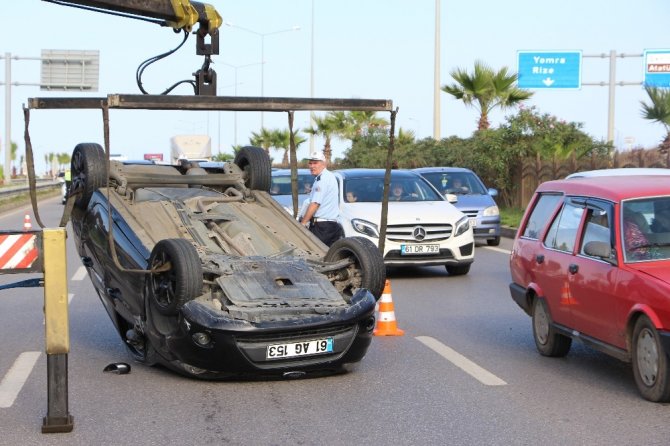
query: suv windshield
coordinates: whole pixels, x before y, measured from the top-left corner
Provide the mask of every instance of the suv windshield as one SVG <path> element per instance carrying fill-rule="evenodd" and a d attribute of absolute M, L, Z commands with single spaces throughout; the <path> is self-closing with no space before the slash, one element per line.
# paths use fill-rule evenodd
<path fill-rule="evenodd" d="M 469 172 L 455 172 L 451 173 L 444 172 L 422 173 L 422 175 L 436 188 L 442 193 L 461 194 L 473 194 L 484 195 L 488 192 L 475 175 Z"/>
<path fill-rule="evenodd" d="M 272 175 L 270 191 L 270 195 L 291 195 L 291 179 L 290 174 L 284 175 Z M 311 190 L 311 187 L 314 181 L 314 175 L 309 174 L 298 174 L 298 194 L 309 194 Z"/>
<path fill-rule="evenodd" d="M 443 201 L 443 198 L 436 193 L 425 181 L 420 178 L 409 177 L 405 178 L 391 178 L 389 197 L 389 202 L 396 201 Z M 382 202 L 384 178 L 382 177 L 377 178 L 365 177 L 363 178 L 348 178 L 344 180 L 344 191 L 345 197 L 356 197 L 355 202 Z"/>

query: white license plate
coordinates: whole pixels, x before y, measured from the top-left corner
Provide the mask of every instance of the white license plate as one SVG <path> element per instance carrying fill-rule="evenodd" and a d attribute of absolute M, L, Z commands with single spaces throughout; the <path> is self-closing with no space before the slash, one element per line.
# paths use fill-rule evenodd
<path fill-rule="evenodd" d="M 266 352 L 266 359 L 275 359 L 314 355 L 318 354 L 331 353 L 333 352 L 333 338 L 324 338 L 315 340 L 281 344 L 268 345 Z"/>
<path fill-rule="evenodd" d="M 417 244 L 415 245 L 401 245 L 401 255 L 409 255 L 432 254 L 439 254 L 439 244 Z"/>
<path fill-rule="evenodd" d="M 469 222 L 470 226 L 474 228 L 475 227 L 476 227 L 477 222 L 476 218 L 469 218 Z"/>

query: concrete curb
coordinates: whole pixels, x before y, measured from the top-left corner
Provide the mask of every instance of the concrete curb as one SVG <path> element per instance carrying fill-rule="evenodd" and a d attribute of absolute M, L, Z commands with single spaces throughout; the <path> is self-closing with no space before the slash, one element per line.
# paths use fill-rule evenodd
<path fill-rule="evenodd" d="M 505 226 L 501 226 L 500 233 L 501 236 L 507 238 L 514 239 L 516 235 L 517 229 L 518 228 L 514 228 Z"/>

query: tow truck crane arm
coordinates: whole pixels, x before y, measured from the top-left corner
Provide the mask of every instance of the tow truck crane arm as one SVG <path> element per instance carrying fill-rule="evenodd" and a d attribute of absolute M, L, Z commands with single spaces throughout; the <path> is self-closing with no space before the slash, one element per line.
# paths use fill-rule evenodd
<path fill-rule="evenodd" d="M 181 30 L 190 33 L 194 25 L 198 23 L 196 49 L 196 55 L 205 55 L 205 61 L 202 68 L 195 73 L 197 86 L 196 95 L 216 95 L 216 74 L 210 67 L 211 55 L 219 53 L 219 34 L 218 29 L 222 23 L 222 18 L 213 6 L 208 4 L 186 0 L 44 0 L 51 3 L 74 7 L 148 21 L 162 26 L 171 27 L 176 31 Z M 209 35 L 209 43 L 206 41 Z"/>

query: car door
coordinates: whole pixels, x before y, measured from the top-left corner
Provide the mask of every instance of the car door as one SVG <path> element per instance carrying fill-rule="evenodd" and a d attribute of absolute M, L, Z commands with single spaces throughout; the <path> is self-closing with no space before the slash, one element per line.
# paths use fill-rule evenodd
<path fill-rule="evenodd" d="M 544 267 L 544 273 L 541 281 L 544 294 L 552 316 L 553 321 L 566 327 L 573 327 L 571 307 L 573 303 L 571 293 L 571 276 L 569 272 L 575 258 L 574 252 L 585 205 L 566 196 L 563 206 L 552 222 L 550 227 L 545 236 L 543 243 L 545 250 L 543 259 Z"/>
<path fill-rule="evenodd" d="M 573 328 L 583 334 L 611 344 L 615 343 L 616 329 L 613 318 L 615 310 L 618 306 L 616 294 L 618 279 L 618 271 L 614 249 L 614 210 L 612 203 L 600 200 L 588 199 L 586 203 L 584 220 L 578 248 L 573 260 L 568 266 L 568 277 L 570 285 L 571 305 Z M 607 259 L 592 254 L 585 249 L 587 244 L 595 241 L 609 244 L 610 255 Z"/>

